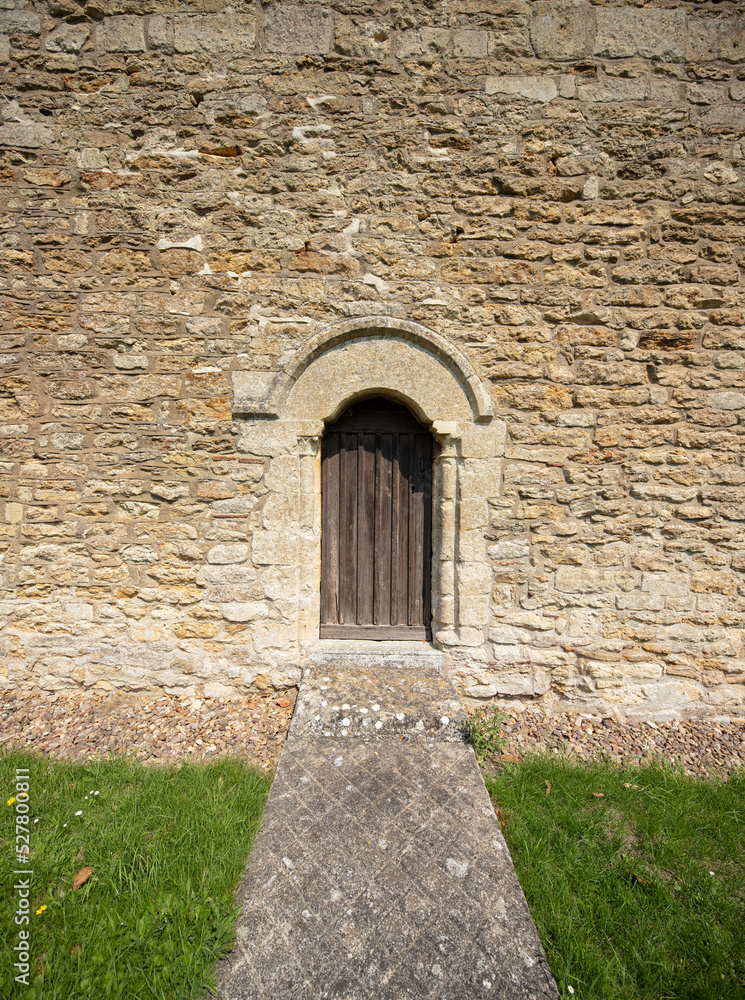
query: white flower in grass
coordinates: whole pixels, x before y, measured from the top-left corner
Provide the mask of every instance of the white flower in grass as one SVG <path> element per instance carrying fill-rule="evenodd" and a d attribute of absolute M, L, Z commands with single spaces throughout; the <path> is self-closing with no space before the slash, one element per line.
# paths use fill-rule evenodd
<path fill-rule="evenodd" d="M 574 988 L 570 985 L 568 987 L 568 992 L 573 995 L 575 991 L 574 992 Z"/>
<path fill-rule="evenodd" d="M 75 816 L 81 816 L 82 814 L 82 810 L 79 810 L 75 812 Z"/>

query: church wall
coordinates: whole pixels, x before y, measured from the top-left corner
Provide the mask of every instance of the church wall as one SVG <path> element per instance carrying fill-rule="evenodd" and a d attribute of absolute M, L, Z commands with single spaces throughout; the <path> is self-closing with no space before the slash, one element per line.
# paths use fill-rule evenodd
<path fill-rule="evenodd" d="M 461 351 L 478 375 L 505 436 L 497 467 L 458 514 L 489 566 L 487 621 L 474 641 L 448 646 L 450 669 L 464 697 L 653 717 L 745 713 L 745 306 L 741 289 L 745 241 L 745 16 L 735 0 L 633 3 L 496 0 L 314 3 L 130 0 L 0 0 L 0 616 L 0 685 L 228 695 L 297 683 L 305 649 L 296 596 L 305 584 L 261 568 L 267 531 L 282 537 L 290 511 L 275 499 L 283 458 L 267 417 L 257 438 L 234 405 L 237 398 L 269 399 L 274 381 L 309 340 L 373 316 L 419 324 Z"/>

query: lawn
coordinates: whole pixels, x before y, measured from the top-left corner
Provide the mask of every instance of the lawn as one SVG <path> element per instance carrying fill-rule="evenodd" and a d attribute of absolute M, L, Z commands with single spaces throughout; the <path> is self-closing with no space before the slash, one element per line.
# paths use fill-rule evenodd
<path fill-rule="evenodd" d="M 2 797 L 0 836 L 4 889 L 0 903 L 2 918 L 0 996 L 47 1000 L 87 1000 L 96 995 L 112 1000 L 194 1000 L 209 990 L 214 962 L 230 948 L 235 914 L 233 895 L 261 816 L 271 779 L 240 761 L 227 759 L 213 763 L 163 767 L 142 764 L 128 759 L 93 760 L 82 764 L 62 763 L 15 750 L 0 756 L 0 793 Z M 27 815 L 31 853 L 26 864 L 15 855 L 15 822 Z M 29 987 L 13 980 L 23 971 L 16 967 L 22 930 L 29 931 Z M 28 905 L 17 888 L 29 879 Z M 27 772 L 16 786 L 17 768 Z M 29 868 L 34 874 L 12 874 Z"/>
<path fill-rule="evenodd" d="M 591 1000 L 732 1000 L 745 997 L 745 769 L 728 781 L 691 779 L 668 767 L 621 768 L 605 763 L 578 763 L 546 754 L 505 765 L 485 780 L 499 814 L 518 874 L 562 997 Z"/>

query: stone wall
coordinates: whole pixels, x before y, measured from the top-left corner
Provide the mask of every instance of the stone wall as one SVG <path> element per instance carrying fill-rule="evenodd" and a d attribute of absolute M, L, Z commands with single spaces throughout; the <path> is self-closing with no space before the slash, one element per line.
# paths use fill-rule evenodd
<path fill-rule="evenodd" d="M 284 460 L 261 404 L 307 343 L 372 316 L 419 325 L 460 352 L 477 373 L 506 436 L 498 472 L 481 489 L 482 508 L 461 504 L 456 528 L 478 533 L 493 576 L 478 633 L 454 632 L 446 646 L 454 679 L 465 696 L 651 716 L 745 713 L 745 506 L 745 358 L 744 13 L 735 0 L 634 3 L 492 0 L 302 3 L 151 0 L 0 0 L 0 280 L 1 294 L 0 559 L 0 684 L 221 694 L 296 683 L 310 641 L 302 637 L 304 552 L 285 562 L 266 557 L 267 532 L 292 535 L 293 510 L 267 501 Z M 253 397 L 256 437 L 236 397 Z"/>

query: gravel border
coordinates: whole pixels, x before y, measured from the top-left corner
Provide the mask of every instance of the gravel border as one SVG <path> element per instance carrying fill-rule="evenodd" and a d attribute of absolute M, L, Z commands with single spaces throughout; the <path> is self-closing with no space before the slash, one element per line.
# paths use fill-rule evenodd
<path fill-rule="evenodd" d="M 203 760 L 226 755 L 243 757 L 264 771 L 273 771 L 276 766 L 293 711 L 296 693 L 293 689 L 285 694 L 267 693 L 239 699 L 158 697 L 152 698 L 118 694 L 62 693 L 55 695 L 0 691 L 0 747 L 24 746 L 58 759 L 79 760 L 116 754 L 131 755 L 141 760 L 171 763 L 184 759 Z"/>
<path fill-rule="evenodd" d="M 119 753 L 145 760 L 172 763 L 185 759 L 202 760 L 234 754 L 269 772 L 275 769 L 292 717 L 297 692 L 255 694 L 241 699 L 157 697 L 72 692 L 53 694 L 0 691 L 0 747 L 25 746 L 58 759 L 77 760 Z M 683 720 L 664 722 L 630 722 L 570 713 L 554 716 L 529 709 L 518 715 L 508 715 L 501 728 L 507 740 L 503 758 L 510 761 L 543 749 L 584 759 L 606 758 L 616 763 L 640 764 L 661 760 L 681 766 L 687 775 L 716 774 L 729 777 L 737 767 L 745 767 L 745 719 Z"/>
<path fill-rule="evenodd" d="M 553 716 L 527 710 L 523 715 L 509 715 L 501 728 L 508 741 L 504 753 L 508 761 L 545 748 L 554 753 L 572 755 L 582 760 L 607 759 L 615 763 L 635 765 L 661 761 L 682 767 L 685 774 L 730 776 L 735 769 L 745 767 L 745 719 L 679 720 L 660 722 L 634 722 L 569 713 Z"/>

